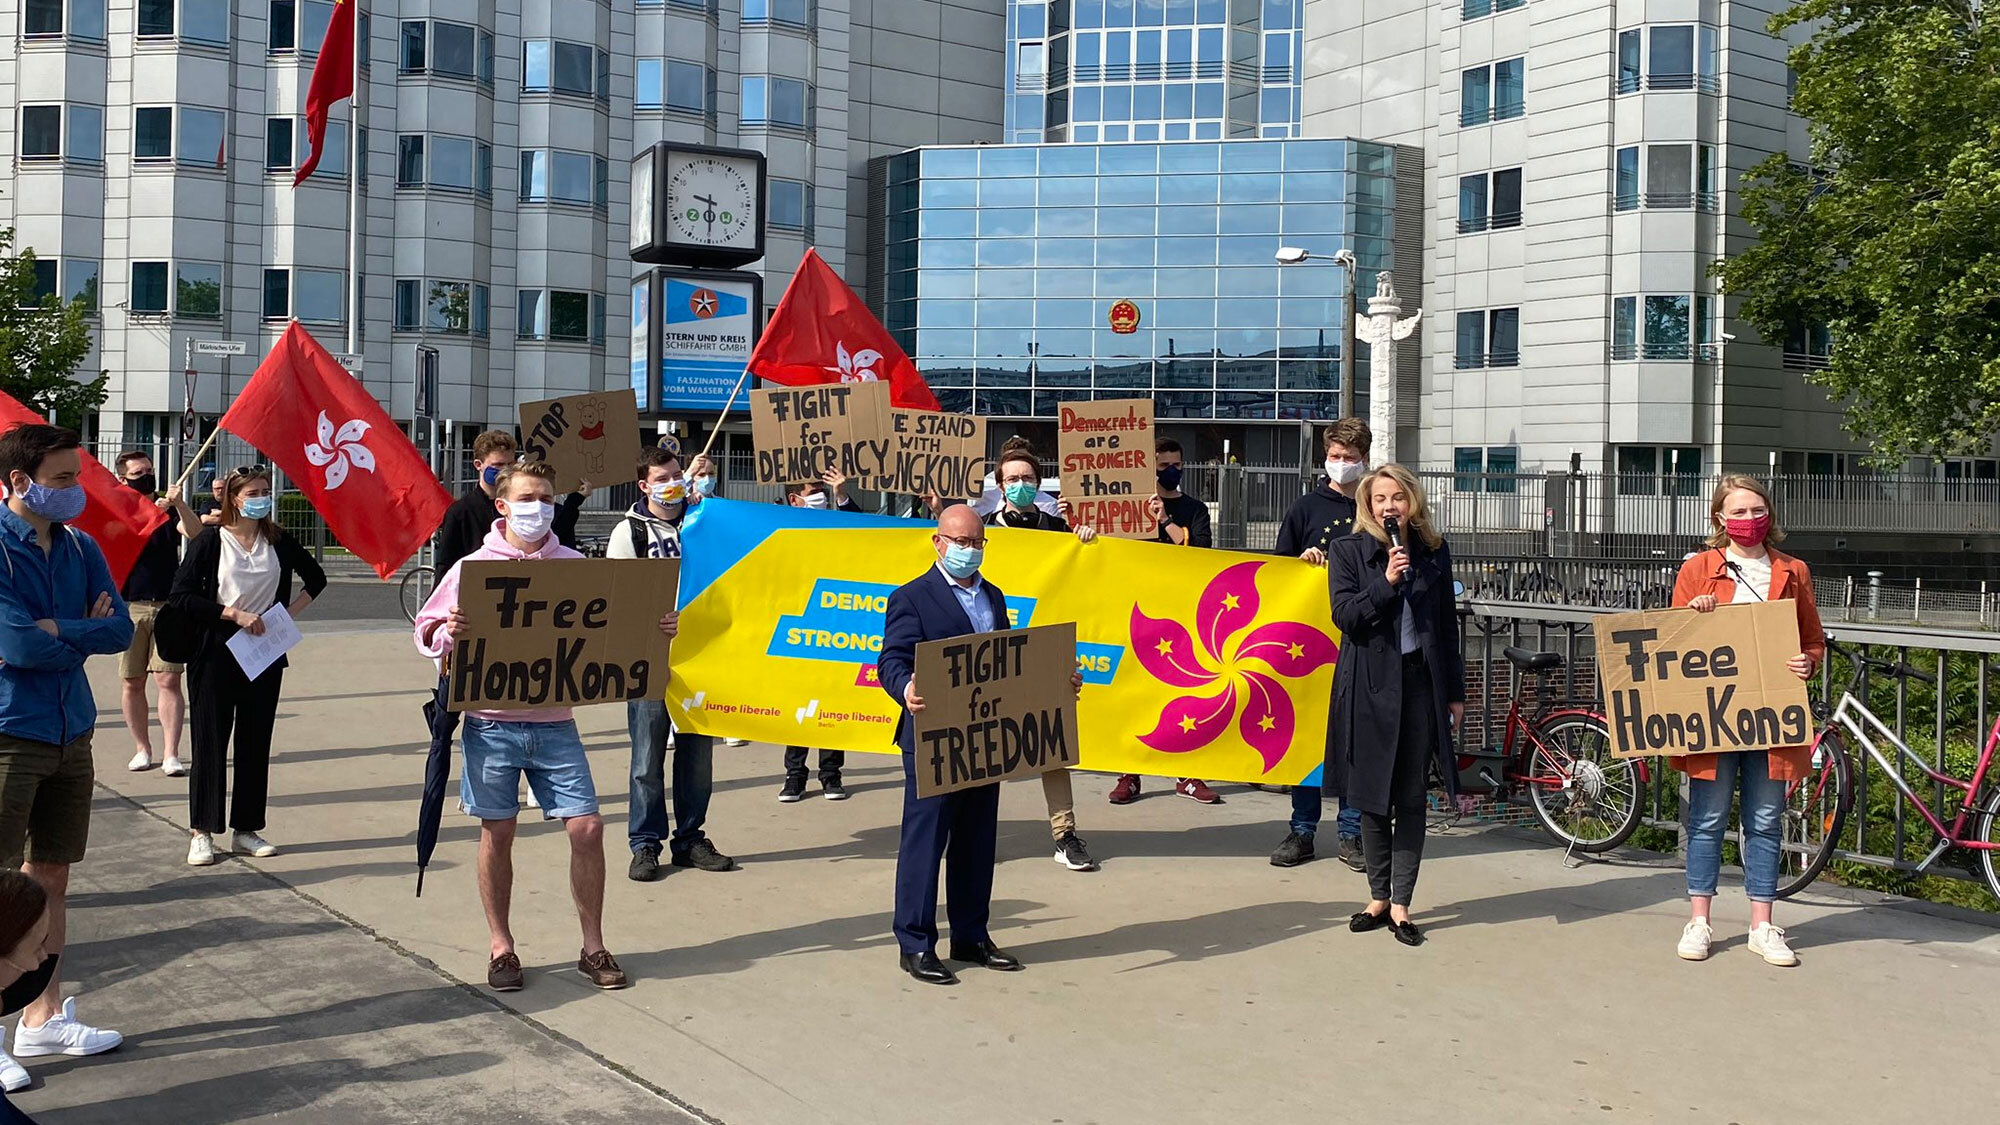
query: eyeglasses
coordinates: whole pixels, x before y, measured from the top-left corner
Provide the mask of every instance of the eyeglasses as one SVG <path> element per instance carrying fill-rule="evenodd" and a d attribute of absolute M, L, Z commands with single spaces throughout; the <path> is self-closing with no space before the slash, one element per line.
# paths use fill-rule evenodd
<path fill-rule="evenodd" d="M 229 475 L 233 477 L 243 478 L 266 477 L 270 475 L 269 465 L 262 463 L 253 464 L 240 466 L 232 470 Z"/>
<path fill-rule="evenodd" d="M 937 537 L 941 538 L 962 548 L 971 549 L 983 549 L 988 540 L 983 536 L 977 537 L 951 536 L 938 533 Z"/>

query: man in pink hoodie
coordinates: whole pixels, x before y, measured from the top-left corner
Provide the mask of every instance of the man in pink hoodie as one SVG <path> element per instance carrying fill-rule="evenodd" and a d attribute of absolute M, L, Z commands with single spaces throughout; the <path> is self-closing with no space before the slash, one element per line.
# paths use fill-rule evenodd
<path fill-rule="evenodd" d="M 584 938 L 577 969 L 600 989 L 625 988 L 629 980 L 603 942 L 601 924 L 605 877 L 602 822 L 588 760 L 569 707 L 528 710 L 473 710 L 465 713 L 461 799 L 466 812 L 482 821 L 478 862 L 478 883 L 491 937 L 488 983 L 498 992 L 517 991 L 525 984 L 510 925 L 512 858 L 522 774 L 547 816 L 564 821 L 571 849 L 570 883 Z M 481 546 L 461 561 L 575 559 L 582 555 L 560 544 L 552 532 L 554 513 L 553 473 L 545 463 L 515 463 L 502 468 L 493 494 L 497 518 Z M 415 621 L 416 648 L 443 665 L 467 623 L 458 603 L 462 562 L 447 571 Z M 677 613 L 668 613 L 658 625 L 670 639 L 677 631 Z"/>

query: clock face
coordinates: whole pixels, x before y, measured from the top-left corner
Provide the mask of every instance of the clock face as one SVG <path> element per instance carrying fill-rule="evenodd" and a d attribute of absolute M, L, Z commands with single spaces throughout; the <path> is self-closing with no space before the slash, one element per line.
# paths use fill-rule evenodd
<path fill-rule="evenodd" d="M 653 153 L 649 150 L 635 159 L 632 170 L 629 245 L 634 251 L 655 241 Z"/>
<path fill-rule="evenodd" d="M 703 155 L 689 155 L 670 160 L 667 193 L 668 221 L 674 241 L 697 245 L 727 248 L 750 248 L 756 245 L 758 221 L 754 165 Z"/>

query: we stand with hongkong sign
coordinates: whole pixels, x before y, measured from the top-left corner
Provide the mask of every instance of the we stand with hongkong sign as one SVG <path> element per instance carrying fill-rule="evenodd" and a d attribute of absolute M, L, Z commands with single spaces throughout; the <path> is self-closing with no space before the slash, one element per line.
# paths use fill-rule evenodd
<path fill-rule="evenodd" d="M 1722 606 L 1709 613 L 1674 609 L 1596 617 L 1593 626 L 1614 756 L 1625 757 L 1758 750 L 1806 745 L 1812 738 L 1812 716 L 1804 684 L 1786 663 L 1801 651 L 1795 604 L 1786 600 Z"/>

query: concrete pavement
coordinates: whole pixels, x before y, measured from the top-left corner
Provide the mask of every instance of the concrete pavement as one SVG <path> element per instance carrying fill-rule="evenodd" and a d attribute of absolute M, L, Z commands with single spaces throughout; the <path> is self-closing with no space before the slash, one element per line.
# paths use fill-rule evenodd
<path fill-rule="evenodd" d="M 476 827 L 451 808 L 424 899 L 413 899 L 412 833 L 426 737 L 417 710 L 432 678 L 401 630 L 345 621 L 311 633 L 286 676 L 268 834 L 284 854 L 202 870 L 184 868 L 182 836 L 105 798 L 73 925 L 85 1015 L 124 1029 L 131 1042 L 118 1057 L 36 1064 L 53 1081 L 19 1100 L 47 1122 L 170 1119 L 212 1095 L 221 1099 L 203 1119 L 528 1121 L 574 1095 L 602 1120 L 675 1120 L 673 1107 L 605 1067 L 616 1067 L 729 1125 L 935 1122 L 1187 1123 L 1365 1113 L 1419 1121 L 1879 1121 L 1961 1114 L 1964 1101 L 1944 1076 L 1992 1073 L 1991 1037 L 1965 999 L 2000 993 L 2000 933 L 1987 924 L 1873 896 L 1822 897 L 1780 908 L 1805 966 L 1774 970 L 1743 949 L 1744 903 L 1733 886 L 1719 903 L 1717 957 L 1698 966 L 1673 957 L 1684 906 L 1679 871 L 1653 856 L 1566 870 L 1557 851 L 1514 831 L 1433 835 L 1417 907 L 1433 939 L 1418 951 L 1344 927 L 1365 892 L 1360 877 L 1328 860 L 1287 871 L 1267 865 L 1289 807 L 1284 797 L 1229 785 L 1219 808 L 1172 798 L 1161 781 L 1135 806 L 1106 806 L 1107 777 L 1078 778 L 1081 829 L 1105 870 L 1076 875 L 1052 863 L 1038 785 L 1011 785 L 1004 795 L 994 937 L 1030 964 L 1020 975 L 966 971 L 957 989 L 921 987 L 898 973 L 888 925 L 900 783 L 890 757 L 850 755 L 851 802 L 777 805 L 777 748 L 718 749 L 710 835 L 745 866 L 730 874 L 677 871 L 649 886 L 623 879 L 627 749 L 621 708 L 580 711 L 612 840 L 606 938 L 636 982 L 624 993 L 598 994 L 579 980 L 560 826 L 524 819 L 516 856 L 515 924 L 530 987 L 496 1001 L 458 984 L 483 981 L 486 939 L 471 868 Z M 186 824 L 184 781 L 128 772 L 110 662 L 99 662 L 99 781 L 161 819 Z"/>

